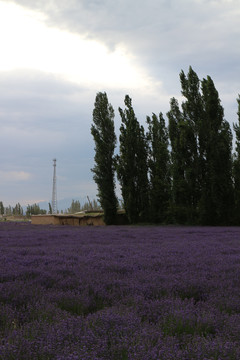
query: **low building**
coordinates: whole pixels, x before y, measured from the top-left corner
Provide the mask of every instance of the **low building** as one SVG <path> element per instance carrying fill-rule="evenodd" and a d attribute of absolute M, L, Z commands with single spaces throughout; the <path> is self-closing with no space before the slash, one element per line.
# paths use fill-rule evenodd
<path fill-rule="evenodd" d="M 31 218 L 31 223 L 34 225 L 64 225 L 85 226 L 100 226 L 105 225 L 102 214 L 96 215 L 86 215 L 82 216 L 62 214 L 48 214 L 44 215 L 32 215 Z"/>

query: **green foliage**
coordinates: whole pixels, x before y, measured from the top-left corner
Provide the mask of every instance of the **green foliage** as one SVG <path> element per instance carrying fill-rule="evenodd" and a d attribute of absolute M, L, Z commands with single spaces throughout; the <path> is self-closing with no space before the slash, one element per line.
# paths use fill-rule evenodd
<path fill-rule="evenodd" d="M 10 205 L 7 207 L 6 206 L 4 210 L 5 214 L 6 215 L 12 215 L 12 207 Z"/>
<path fill-rule="evenodd" d="M 8 207 L 4 207 L 2 200 L 0 203 L 0 214 L 2 215 L 4 214 L 9 216 L 12 215 L 23 215 L 23 210 L 22 206 L 18 203 L 13 207 L 9 205 Z"/>
<path fill-rule="evenodd" d="M 238 113 L 237 111 L 238 118 L 238 122 L 233 125 L 236 137 L 236 144 L 233 163 L 233 170 L 234 190 L 234 222 L 238 224 L 240 224 L 240 96 L 239 94 L 237 99 L 238 107 Z"/>
<path fill-rule="evenodd" d="M 4 206 L 2 201 L 0 201 L 0 214 L 3 215 L 4 213 Z"/>
<path fill-rule="evenodd" d="M 17 203 L 13 209 L 12 210 L 13 215 L 23 215 L 23 210 L 20 204 L 21 203 Z"/>
<path fill-rule="evenodd" d="M 47 213 L 52 214 L 52 207 L 51 203 L 48 203 L 49 208 L 49 212 Z"/>
<path fill-rule="evenodd" d="M 150 217 L 153 222 L 160 223 L 169 221 L 169 212 L 171 188 L 170 165 L 170 156 L 168 146 L 169 146 L 168 133 L 162 113 L 160 113 L 158 118 L 156 114 L 152 114 L 152 118 L 147 117 L 148 130 L 147 134 L 148 148 L 148 164 L 150 176 L 149 192 L 150 204 Z"/>
<path fill-rule="evenodd" d="M 177 222 L 184 223 L 193 223 L 197 222 L 198 216 L 198 208 L 200 197 L 202 172 L 204 172 L 202 157 L 203 158 L 200 142 L 200 137 L 203 115 L 202 97 L 200 91 L 200 79 L 190 66 L 187 76 L 182 70 L 180 76 L 182 91 L 184 98 L 182 105 L 182 112 L 180 109 L 177 100 L 173 98 L 170 103 L 170 110 L 167 115 L 169 119 L 169 131 L 172 150 L 171 152 L 172 164 L 173 190 L 173 211 Z"/>
<path fill-rule="evenodd" d="M 117 141 L 114 128 L 114 111 L 112 106 L 108 101 L 107 94 L 99 92 L 96 96 L 95 105 L 93 112 L 93 123 L 91 127 L 91 133 L 95 142 L 95 165 L 92 170 L 94 174 L 94 179 L 98 188 L 98 195 L 99 201 L 104 212 L 104 220 L 106 224 L 114 224 L 116 220 L 117 206 L 117 200 L 115 192 L 114 165 L 114 152 L 116 145 L 116 141 Z"/>
<path fill-rule="evenodd" d="M 186 160 L 186 178 L 188 185 L 188 199 L 189 197 L 188 206 L 188 222 L 192 223 L 196 221 L 198 215 L 197 211 L 200 197 L 201 187 L 202 172 L 204 172 L 202 157 L 202 153 L 200 145 L 200 134 L 202 130 L 203 108 L 203 103 L 200 91 L 200 81 L 197 75 L 190 66 L 187 77 L 182 70 L 180 74 L 180 79 L 182 90 L 182 95 L 184 96 L 184 100 L 182 103 L 182 108 L 183 116 L 187 130 L 187 133 L 185 137 L 186 144 L 184 146 L 187 150 L 184 155 Z"/>
<path fill-rule="evenodd" d="M 132 105 L 132 100 L 127 94 L 125 97 L 125 110 L 119 109 L 122 122 L 120 129 L 120 152 L 117 163 L 117 171 L 118 177 L 121 187 L 125 210 L 130 223 L 135 223 L 140 221 L 147 220 L 149 204 L 148 199 L 148 189 L 147 144 L 146 138 L 143 126 L 140 125 L 135 115 Z"/>
<path fill-rule="evenodd" d="M 231 153 L 232 147 L 232 135 L 229 124 L 224 118 L 224 110 L 220 103 L 219 95 L 212 80 L 208 75 L 207 79 L 203 79 L 202 84 L 202 90 L 204 117 L 204 134 L 201 140 L 204 147 L 205 157 L 205 172 L 202 181 L 202 191 L 200 207 L 200 219 L 203 224 L 229 224 L 232 217 L 233 192 L 232 181 L 232 157 Z"/>
<path fill-rule="evenodd" d="M 240 224 L 240 95 L 238 99 L 238 123 L 234 124 L 234 130 L 236 134 L 236 149 L 232 157 L 232 134 L 229 123 L 224 119 L 224 110 L 221 104 L 218 93 L 210 76 L 201 81 L 190 66 L 187 75 L 181 70 L 180 77 L 181 89 L 183 100 L 180 106 L 176 98 L 170 99 L 170 109 L 167 113 L 168 123 L 167 129 L 162 112 L 158 117 L 154 114 L 147 118 L 148 131 L 145 136 L 145 131 L 136 118 L 131 99 L 127 94 L 125 98 L 125 110 L 119 109 L 121 119 L 119 155 L 115 156 L 115 165 L 113 159 L 113 152 L 116 145 L 113 122 L 114 114 L 112 107 L 108 103 L 105 92 L 97 95 L 94 112 L 94 125 L 92 131 L 96 146 L 94 177 L 99 189 L 99 199 L 101 199 L 102 189 L 108 187 L 111 197 L 105 197 L 105 203 L 100 201 L 103 208 L 111 208 L 110 203 L 112 199 L 115 205 L 117 203 L 114 191 L 114 181 L 105 181 L 107 177 L 113 179 L 115 168 L 120 183 L 124 207 L 130 223 L 145 222 L 170 222 L 188 224 L 220 225 L 229 224 Z M 107 142 L 112 150 L 106 146 Z"/>
<path fill-rule="evenodd" d="M 84 202 L 82 206 L 81 204 L 81 210 L 85 210 L 92 211 L 92 209 L 95 210 L 102 210 L 101 206 L 97 200 L 95 199 L 93 199 L 90 203 L 88 202 Z"/>
<path fill-rule="evenodd" d="M 39 205 L 35 203 L 36 204 L 30 205 L 28 205 L 27 208 L 26 212 L 26 216 L 29 217 L 32 215 L 41 215 L 46 214 L 47 211 L 42 209 L 40 209 Z"/>
<path fill-rule="evenodd" d="M 221 224 L 230 223 L 232 216 L 233 188 L 232 185 L 232 158 L 231 154 L 232 144 L 232 135 L 229 124 L 224 118 L 224 112 L 219 99 L 218 93 L 212 80 L 209 76 L 201 81 L 201 92 L 200 89 L 200 82 L 195 72 L 190 67 L 187 77 L 182 70 L 180 77 L 182 88 L 182 94 L 186 99 L 182 104 L 182 112 L 180 109 L 177 100 L 173 98 L 170 103 L 170 110 L 167 115 L 169 119 L 169 135 L 171 143 L 172 177 L 173 184 L 172 186 L 173 212 L 176 222 L 184 223 Z"/>
<path fill-rule="evenodd" d="M 172 211 L 174 220 L 178 223 L 184 223 L 188 222 L 189 214 L 189 205 L 191 200 L 189 196 L 190 192 L 189 174 L 191 171 L 191 148 L 190 150 L 192 133 L 190 125 L 185 119 L 179 107 L 178 101 L 173 97 L 170 102 L 170 110 L 167 114 L 169 121 L 169 134 L 171 145 L 171 156 L 172 166 L 171 170 L 172 180 Z"/>
<path fill-rule="evenodd" d="M 68 213 L 72 214 L 78 212 L 82 211 L 81 210 L 81 206 L 79 201 L 77 199 L 76 202 L 73 198 L 70 208 L 68 208 Z"/>
<path fill-rule="evenodd" d="M 64 211 L 67 213 L 72 214 L 82 211 L 102 210 L 100 204 L 96 201 L 98 200 L 94 199 L 90 202 L 87 201 L 85 202 L 81 205 L 80 201 L 72 199 L 72 201 L 70 207 L 66 210 Z"/>

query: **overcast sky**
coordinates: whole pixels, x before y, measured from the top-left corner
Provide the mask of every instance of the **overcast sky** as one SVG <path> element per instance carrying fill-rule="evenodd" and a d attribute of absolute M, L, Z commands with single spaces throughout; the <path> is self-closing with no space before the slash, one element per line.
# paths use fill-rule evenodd
<path fill-rule="evenodd" d="M 19 202 L 23 205 L 41 201 L 50 201 L 52 192 L 53 158 L 57 158 L 57 199 L 83 197 L 87 195 L 93 199 L 96 195 L 96 187 L 90 170 L 94 163 L 94 145 L 90 130 L 96 92 L 106 91 L 110 103 L 114 106 L 117 134 L 120 126 L 118 107 L 124 108 L 124 96 L 129 93 L 139 121 L 144 125 L 147 114 L 169 111 L 169 99 L 174 96 L 181 100 L 179 74 L 182 69 L 187 73 L 190 64 L 197 73 L 200 79 L 211 76 L 219 93 L 225 112 L 225 117 L 231 124 L 237 121 L 237 97 L 240 92 L 240 0 L 57 0 L 0 0 L 0 165 L 0 199 L 5 206 Z"/>

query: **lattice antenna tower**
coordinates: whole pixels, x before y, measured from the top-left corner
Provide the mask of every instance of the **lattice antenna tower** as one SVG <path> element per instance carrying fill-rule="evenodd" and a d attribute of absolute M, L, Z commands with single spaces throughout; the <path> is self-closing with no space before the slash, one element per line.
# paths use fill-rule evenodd
<path fill-rule="evenodd" d="M 56 159 L 53 159 L 53 165 L 54 169 L 53 174 L 53 181 L 52 198 L 52 213 L 55 214 L 57 213 L 57 190 L 56 185 L 57 187 L 56 180 L 57 180 L 56 177 Z"/>

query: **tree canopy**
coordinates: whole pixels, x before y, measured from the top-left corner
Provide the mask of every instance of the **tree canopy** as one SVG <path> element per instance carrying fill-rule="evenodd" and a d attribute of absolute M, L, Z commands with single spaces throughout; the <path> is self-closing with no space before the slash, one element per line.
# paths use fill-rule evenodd
<path fill-rule="evenodd" d="M 126 214 L 130 223 L 145 222 L 217 225 L 240 224 L 240 94 L 237 99 L 238 115 L 237 122 L 233 125 L 236 141 L 234 154 L 232 147 L 233 136 L 230 124 L 224 117 L 224 111 L 219 95 L 212 78 L 208 76 L 200 80 L 190 65 L 187 75 L 182 70 L 179 76 L 180 80 L 182 100 L 181 105 L 176 98 L 170 99 L 170 108 L 166 115 L 168 120 L 167 125 L 162 113 L 147 116 L 145 126 L 141 125 L 135 114 L 132 104 L 132 99 L 126 94 L 124 101 L 125 109 L 119 108 L 119 112 L 121 120 L 119 140 L 119 153 L 115 158 L 113 154 L 116 144 L 113 121 L 114 117 L 114 110 L 108 103 L 106 94 L 100 96 L 95 104 L 95 128 L 92 129 L 96 145 L 95 161 L 97 165 L 94 169 L 96 183 L 101 187 L 103 183 L 110 184 L 107 179 L 113 179 L 115 168 L 119 182 L 121 193 Z M 107 137 L 101 132 L 107 122 L 100 122 L 99 113 L 104 114 L 103 118 L 112 119 L 107 126 Z M 106 138 L 111 149 L 106 151 L 106 147 L 101 147 L 104 142 Z M 104 99 L 104 110 L 100 110 L 100 104 Z M 112 197 L 114 204 L 116 200 L 114 191 Z M 110 171 L 103 171 L 108 167 Z M 112 184 L 108 189 L 113 189 Z"/>
<path fill-rule="evenodd" d="M 93 123 L 91 127 L 91 131 L 95 144 L 95 164 L 92 170 L 94 174 L 94 179 L 97 185 L 98 191 L 98 198 L 104 213 L 104 219 L 107 224 L 114 224 L 116 219 L 117 207 L 117 198 L 115 192 L 114 163 L 114 153 L 117 139 L 116 138 L 114 126 L 114 111 L 112 106 L 108 101 L 107 94 L 105 93 L 99 92 L 96 96 L 93 114 Z"/>

